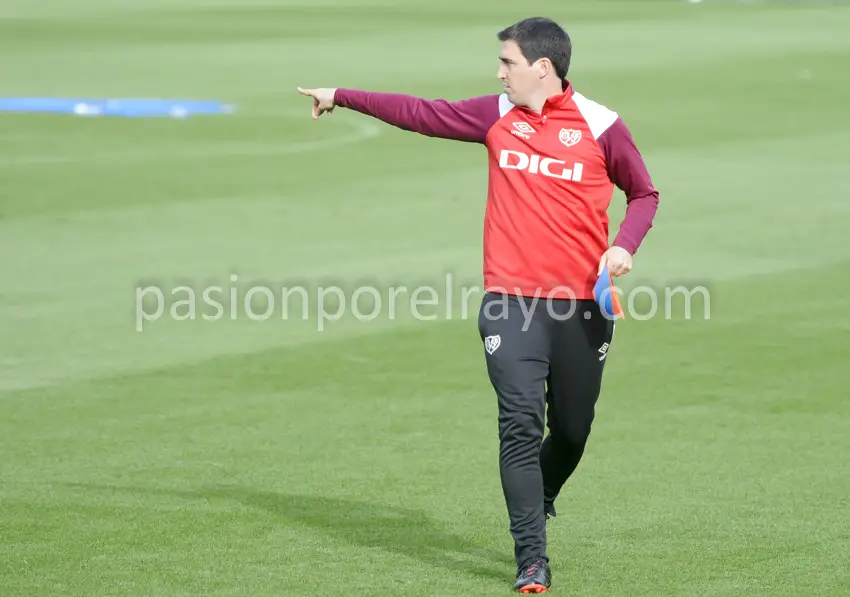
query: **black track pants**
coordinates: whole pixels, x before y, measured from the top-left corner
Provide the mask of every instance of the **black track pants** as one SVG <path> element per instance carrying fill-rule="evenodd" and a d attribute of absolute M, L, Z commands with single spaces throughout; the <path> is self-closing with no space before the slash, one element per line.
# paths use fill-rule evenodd
<path fill-rule="evenodd" d="M 538 299 L 486 293 L 479 314 L 479 329 L 484 346 L 488 373 L 498 400 L 499 461 L 502 486 L 510 519 L 510 530 L 515 543 L 515 556 L 519 567 L 537 557 L 547 558 L 544 500 L 553 501 L 578 464 L 590 433 L 607 353 L 613 335 L 614 323 L 604 316 L 595 301 L 547 300 L 545 296 Z M 544 419 L 547 406 L 549 433 L 544 442 Z"/>

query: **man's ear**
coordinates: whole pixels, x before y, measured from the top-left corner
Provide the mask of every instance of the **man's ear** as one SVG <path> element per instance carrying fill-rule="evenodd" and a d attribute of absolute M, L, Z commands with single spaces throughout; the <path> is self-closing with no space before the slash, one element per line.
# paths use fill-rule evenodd
<path fill-rule="evenodd" d="M 553 66 L 550 60 L 546 58 L 542 58 L 537 61 L 537 65 L 538 77 L 541 79 L 545 78 L 547 75 L 553 71 Z"/>

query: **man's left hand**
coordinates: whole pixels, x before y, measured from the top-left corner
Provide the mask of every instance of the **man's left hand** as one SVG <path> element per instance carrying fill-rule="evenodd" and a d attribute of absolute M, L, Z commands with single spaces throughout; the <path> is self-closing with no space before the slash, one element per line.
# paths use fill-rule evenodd
<path fill-rule="evenodd" d="M 632 267 L 632 256 L 628 251 L 621 247 L 617 246 L 611 246 L 602 256 L 599 265 L 598 274 L 601 273 L 606 264 L 611 275 L 616 277 L 628 273 Z"/>

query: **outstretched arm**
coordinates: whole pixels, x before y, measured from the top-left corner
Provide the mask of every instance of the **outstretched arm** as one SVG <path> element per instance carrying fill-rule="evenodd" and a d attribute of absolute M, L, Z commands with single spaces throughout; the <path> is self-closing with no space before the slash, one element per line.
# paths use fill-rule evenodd
<path fill-rule="evenodd" d="M 339 106 L 361 112 L 401 129 L 432 137 L 469 142 L 483 143 L 490 128 L 500 117 L 498 95 L 476 97 L 452 102 L 442 99 L 430 100 L 403 94 L 374 92 L 346 89 L 328 89 L 304 90 L 299 88 L 300 93 L 314 97 L 313 117 L 317 118 L 324 112 L 332 113 L 334 107 Z"/>
<path fill-rule="evenodd" d="M 659 193 L 652 182 L 644 161 L 629 130 L 619 117 L 598 139 L 606 161 L 609 177 L 616 186 L 626 194 L 627 205 L 625 217 L 612 244 L 612 248 L 618 248 L 628 253 L 625 266 L 616 263 L 620 259 L 609 259 L 609 267 L 615 275 L 626 273 L 631 267 L 631 258 L 636 252 L 653 223 L 659 201 Z"/>

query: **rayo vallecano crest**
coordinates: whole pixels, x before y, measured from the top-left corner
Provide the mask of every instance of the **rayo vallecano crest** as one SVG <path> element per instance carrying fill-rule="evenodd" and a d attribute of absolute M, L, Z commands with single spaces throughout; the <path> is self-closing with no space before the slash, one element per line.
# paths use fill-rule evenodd
<path fill-rule="evenodd" d="M 570 147 L 575 145 L 581 140 L 582 134 L 580 130 L 572 129 L 561 129 L 559 135 L 559 139 L 565 146 Z"/>

